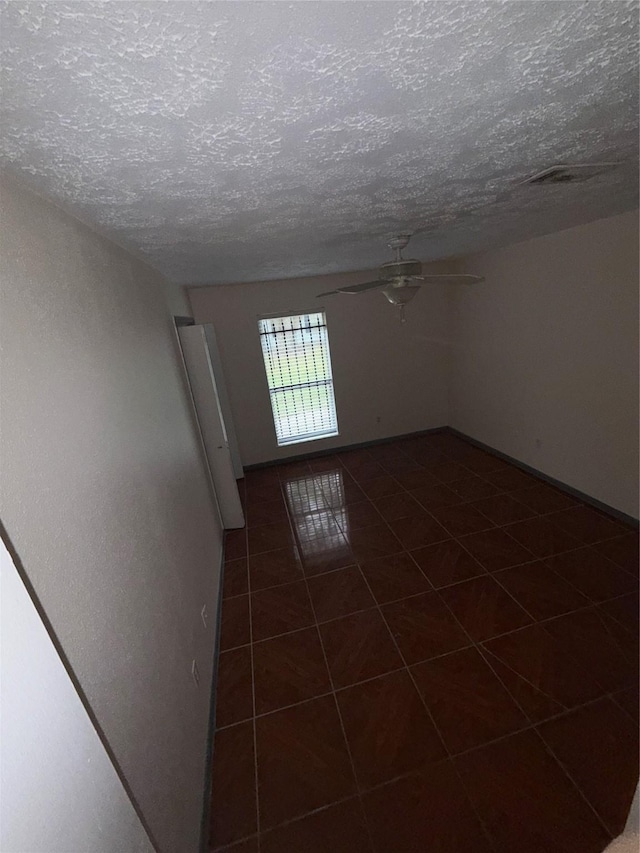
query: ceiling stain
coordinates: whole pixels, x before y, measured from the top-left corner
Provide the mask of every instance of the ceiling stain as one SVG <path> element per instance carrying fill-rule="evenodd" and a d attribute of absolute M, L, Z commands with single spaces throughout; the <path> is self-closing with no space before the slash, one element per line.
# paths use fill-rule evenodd
<path fill-rule="evenodd" d="M 2 84 L 0 165 L 138 255 L 178 283 L 230 282 L 306 276 L 375 267 L 387 257 L 385 242 L 390 233 L 413 231 L 412 252 L 427 261 L 505 244 L 629 209 L 638 205 L 638 3 L 615 0 L 576 2 L 469 0 L 454 2 L 179 2 L 25 2 L 0 2 Z M 515 186 L 527 176 L 554 163 L 617 161 L 621 167 L 576 185 Z"/>

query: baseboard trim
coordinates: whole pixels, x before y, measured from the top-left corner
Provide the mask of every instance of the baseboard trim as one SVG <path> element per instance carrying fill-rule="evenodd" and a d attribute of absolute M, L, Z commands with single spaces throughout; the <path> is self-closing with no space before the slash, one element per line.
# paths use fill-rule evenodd
<path fill-rule="evenodd" d="M 242 469 L 247 472 L 299 461 L 333 455 L 338 453 L 390 443 L 400 440 L 414 438 L 430 434 L 445 432 L 449 429 L 446 425 L 424 430 L 403 434 L 337 447 L 324 449 L 310 453 L 309 452 L 245 466 Z"/>
<path fill-rule="evenodd" d="M 467 441 L 471 444 L 496 456 L 512 464 L 527 473 L 531 473 L 540 479 L 570 494 L 588 504 L 636 528 L 640 526 L 639 520 L 571 486 L 548 475 L 543 472 L 480 441 L 452 427 L 446 427 L 444 431 Z"/>
<path fill-rule="evenodd" d="M 210 831 L 212 781 L 212 772 L 216 718 L 217 683 L 220 646 L 221 619 L 223 595 L 223 587 L 225 564 L 225 548 L 223 540 L 219 578 L 219 586 L 217 606 L 215 617 L 216 621 L 215 640 L 211 688 L 209 702 L 208 728 L 206 748 L 202 815 L 200 831 L 200 853 L 207 853 L 210 849 L 209 839 Z"/>

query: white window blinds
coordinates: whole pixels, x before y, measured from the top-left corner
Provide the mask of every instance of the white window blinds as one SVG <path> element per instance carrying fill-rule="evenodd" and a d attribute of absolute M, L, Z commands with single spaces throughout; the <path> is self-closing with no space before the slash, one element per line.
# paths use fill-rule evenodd
<path fill-rule="evenodd" d="M 323 312 L 262 319 L 258 323 L 278 445 L 297 443 L 338 434 L 326 319 Z"/>

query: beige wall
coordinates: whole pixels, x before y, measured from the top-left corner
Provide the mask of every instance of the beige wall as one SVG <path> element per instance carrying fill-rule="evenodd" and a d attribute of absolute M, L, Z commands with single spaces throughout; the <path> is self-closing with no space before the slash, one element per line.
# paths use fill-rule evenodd
<path fill-rule="evenodd" d="M 401 325 L 398 314 L 379 291 L 356 296 L 339 295 L 317 299 L 315 295 L 343 284 L 367 281 L 377 276 L 374 270 L 369 272 L 259 283 L 191 288 L 189 292 L 196 322 L 213 322 L 217 335 L 244 465 L 446 425 L 448 421 L 448 399 L 447 384 L 449 349 L 447 337 L 448 310 L 445 286 L 425 286 L 406 309 L 407 324 Z M 340 436 L 278 449 L 276 441 L 258 332 L 258 316 L 270 313 L 304 312 L 326 308 Z M 432 269 L 446 270 L 443 265 Z"/>
<path fill-rule="evenodd" d="M 457 291 L 452 295 L 451 426 L 627 514 L 638 517 L 638 215 L 635 211 L 465 259 L 463 270 L 486 275 L 486 282 L 476 287 Z"/>
<path fill-rule="evenodd" d="M 2 191 L 1 263 L 2 423 L 0 511 L 4 525 L 93 710 L 163 853 L 196 851 L 201 811 L 214 626 L 202 627 L 201 605 L 213 602 L 213 586 L 220 559 L 221 537 L 204 476 L 160 276 L 52 205 L 9 183 Z M 193 683 L 190 663 L 196 657 L 201 675 L 199 690 Z M 122 849 L 118 838 L 107 849 Z"/>

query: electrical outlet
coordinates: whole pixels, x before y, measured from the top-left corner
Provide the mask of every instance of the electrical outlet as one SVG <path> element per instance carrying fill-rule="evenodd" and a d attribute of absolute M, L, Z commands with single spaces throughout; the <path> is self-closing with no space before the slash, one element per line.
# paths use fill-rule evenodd
<path fill-rule="evenodd" d="M 193 679 L 196 687 L 199 687 L 200 679 L 199 672 L 195 658 L 192 662 L 192 666 L 191 670 Z"/>
<path fill-rule="evenodd" d="M 208 618 L 207 607 L 205 603 L 202 607 L 201 612 L 201 617 L 203 624 L 204 627 L 207 628 L 207 622 Z"/>

